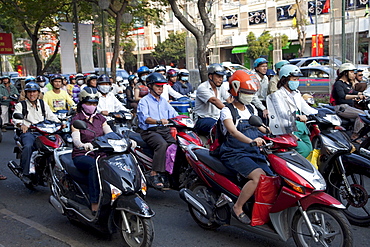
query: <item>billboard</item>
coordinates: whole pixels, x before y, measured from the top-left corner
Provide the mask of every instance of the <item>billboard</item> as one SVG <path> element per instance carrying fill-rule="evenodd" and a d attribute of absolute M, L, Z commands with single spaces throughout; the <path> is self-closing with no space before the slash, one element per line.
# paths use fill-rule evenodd
<path fill-rule="evenodd" d="M 222 23 L 223 29 L 238 27 L 238 16 L 236 13 L 235 15 L 223 16 L 222 19 Z"/>
<path fill-rule="evenodd" d="M 13 37 L 12 33 L 0 33 L 0 55 L 12 55 L 14 54 L 14 50 Z"/>
<path fill-rule="evenodd" d="M 266 14 L 265 10 L 258 10 L 260 11 L 248 12 L 249 18 L 249 25 L 253 25 L 266 23 L 267 21 Z"/>
<path fill-rule="evenodd" d="M 297 5 L 295 4 L 290 4 L 292 5 L 288 5 L 276 7 L 277 15 L 277 21 L 287 20 L 289 19 L 293 19 L 296 15 L 297 9 Z"/>

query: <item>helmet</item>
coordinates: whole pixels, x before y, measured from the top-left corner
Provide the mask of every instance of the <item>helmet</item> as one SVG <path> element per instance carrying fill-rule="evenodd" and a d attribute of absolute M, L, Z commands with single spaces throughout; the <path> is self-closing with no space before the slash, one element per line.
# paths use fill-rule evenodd
<path fill-rule="evenodd" d="M 76 75 L 70 75 L 69 78 L 70 81 L 74 79 L 76 79 Z"/>
<path fill-rule="evenodd" d="M 272 76 L 277 74 L 273 71 L 275 70 L 270 69 L 267 69 L 266 75 L 268 76 Z"/>
<path fill-rule="evenodd" d="M 246 70 L 238 70 L 233 73 L 229 79 L 230 88 L 230 92 L 232 96 L 237 96 L 240 91 L 247 93 L 253 94 L 257 92 L 260 87 L 260 84 L 255 74 L 250 71 Z"/>
<path fill-rule="evenodd" d="M 80 73 L 78 75 L 77 73 L 75 77 L 76 81 L 83 79 L 84 79 L 84 75 Z"/>
<path fill-rule="evenodd" d="M 339 74 L 340 74 L 345 71 L 355 71 L 356 69 L 356 68 L 353 64 L 349 63 L 342 63 L 344 64 L 340 65 L 339 70 Z"/>
<path fill-rule="evenodd" d="M 169 69 L 167 72 L 167 78 L 171 77 L 175 77 L 178 76 L 178 72 L 174 69 Z"/>
<path fill-rule="evenodd" d="M 130 82 L 133 81 L 138 77 L 135 75 L 130 75 L 128 78 L 129 83 Z"/>
<path fill-rule="evenodd" d="M 99 96 L 98 92 L 96 88 L 89 87 L 87 86 L 82 89 L 79 94 L 79 101 L 83 103 L 85 102 L 98 103 L 99 100 Z"/>
<path fill-rule="evenodd" d="M 166 68 L 164 66 L 160 65 L 158 65 L 154 70 L 155 72 L 159 72 L 162 71 L 166 72 Z"/>
<path fill-rule="evenodd" d="M 83 75 L 84 79 L 87 79 L 87 76 L 91 74 L 90 73 L 86 73 L 84 74 Z"/>
<path fill-rule="evenodd" d="M 123 82 L 123 78 L 121 76 L 117 76 L 116 78 L 116 82 Z"/>
<path fill-rule="evenodd" d="M 57 79 L 63 80 L 63 76 L 59 74 L 55 74 L 50 78 L 50 82 L 52 82 Z"/>
<path fill-rule="evenodd" d="M 303 76 L 303 75 L 300 70 L 296 65 L 287 64 L 280 69 L 279 74 L 279 79 L 283 78 L 281 77 L 286 77 L 293 76 L 298 77 Z"/>
<path fill-rule="evenodd" d="M 356 75 L 358 72 L 363 72 L 363 70 L 361 69 L 356 69 L 355 72 Z M 357 91 L 358 91 L 358 90 L 357 89 Z"/>
<path fill-rule="evenodd" d="M 39 91 L 40 93 L 40 87 L 36 82 L 32 81 L 30 82 L 28 82 L 25 86 L 24 91 Z"/>
<path fill-rule="evenodd" d="M 10 77 L 8 76 L 4 76 L 0 78 L 1 80 L 5 79 L 9 79 L 10 81 Z"/>
<path fill-rule="evenodd" d="M 93 79 L 97 79 L 98 77 L 94 74 L 89 74 L 88 76 L 87 74 L 86 81 L 87 83 L 91 81 Z"/>
<path fill-rule="evenodd" d="M 26 84 L 30 82 L 35 82 L 35 78 L 31 76 L 28 76 L 25 80 L 25 82 Z"/>
<path fill-rule="evenodd" d="M 151 74 L 146 78 L 146 82 L 148 85 L 151 84 L 163 85 L 168 83 L 168 82 L 165 77 L 161 74 L 157 72 L 155 72 Z"/>
<path fill-rule="evenodd" d="M 46 80 L 45 76 L 44 76 L 40 75 L 42 76 L 37 76 L 36 78 L 36 82 L 46 82 Z"/>
<path fill-rule="evenodd" d="M 189 71 L 186 69 L 181 69 L 178 74 L 178 76 L 181 76 L 179 77 L 184 76 L 189 76 Z"/>
<path fill-rule="evenodd" d="M 213 74 L 215 74 L 222 75 L 222 76 L 226 74 L 226 72 L 224 68 L 221 64 L 216 63 L 212 63 L 214 64 L 209 65 L 208 70 L 208 75 Z"/>
<path fill-rule="evenodd" d="M 253 66 L 255 68 L 261 65 L 262 64 L 266 63 L 267 65 L 268 61 L 264 58 L 260 58 L 262 57 L 258 58 L 254 61 Z"/>
<path fill-rule="evenodd" d="M 138 76 L 139 76 L 143 73 L 150 73 L 150 71 L 148 67 L 146 66 L 141 66 L 137 71 Z"/>
<path fill-rule="evenodd" d="M 289 64 L 289 61 L 285 60 L 282 60 L 278 62 L 275 64 L 275 70 L 278 71 L 276 70 L 281 69 L 281 67 L 287 64 Z"/>
<path fill-rule="evenodd" d="M 103 74 L 98 77 L 97 82 L 98 84 L 103 83 L 111 83 L 110 79 L 107 75 Z"/>

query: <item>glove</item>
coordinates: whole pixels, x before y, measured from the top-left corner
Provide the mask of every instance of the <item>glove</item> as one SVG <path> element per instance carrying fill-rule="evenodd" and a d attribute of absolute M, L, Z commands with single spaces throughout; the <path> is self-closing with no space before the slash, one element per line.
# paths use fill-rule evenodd
<path fill-rule="evenodd" d="M 90 143 L 86 143 L 82 144 L 81 148 L 82 147 L 86 150 L 84 151 L 89 151 L 93 150 L 93 145 Z"/>

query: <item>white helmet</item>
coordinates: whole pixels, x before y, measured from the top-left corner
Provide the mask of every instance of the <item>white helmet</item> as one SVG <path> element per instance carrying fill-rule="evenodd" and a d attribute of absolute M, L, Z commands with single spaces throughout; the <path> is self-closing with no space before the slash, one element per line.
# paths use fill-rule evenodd
<path fill-rule="evenodd" d="M 123 82 L 123 78 L 121 76 L 117 76 L 116 78 L 116 82 L 119 83 L 119 82 Z"/>
<path fill-rule="evenodd" d="M 349 63 L 342 63 L 344 64 L 340 65 L 339 70 L 339 74 L 340 74 L 345 71 L 355 71 L 356 69 L 356 68 L 353 64 Z"/>

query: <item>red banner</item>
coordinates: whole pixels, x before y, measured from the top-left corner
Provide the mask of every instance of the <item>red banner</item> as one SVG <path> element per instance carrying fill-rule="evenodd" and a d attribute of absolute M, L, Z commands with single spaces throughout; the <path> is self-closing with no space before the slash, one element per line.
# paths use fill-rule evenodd
<path fill-rule="evenodd" d="M 0 55 L 10 55 L 14 54 L 13 38 L 12 33 L 0 33 Z"/>
<path fill-rule="evenodd" d="M 312 55 L 310 56 L 314 57 L 317 56 L 316 51 L 316 46 L 317 44 L 316 39 L 316 35 L 312 35 L 312 43 L 311 48 L 312 46 L 311 53 Z"/>
<path fill-rule="evenodd" d="M 318 56 L 323 56 L 324 54 L 324 39 L 323 34 L 319 34 L 318 37 Z"/>

